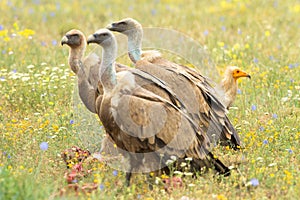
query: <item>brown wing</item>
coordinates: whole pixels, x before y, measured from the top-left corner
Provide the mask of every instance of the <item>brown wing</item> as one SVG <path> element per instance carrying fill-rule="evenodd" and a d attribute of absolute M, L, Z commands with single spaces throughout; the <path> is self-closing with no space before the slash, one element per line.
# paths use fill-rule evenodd
<path fill-rule="evenodd" d="M 227 146 L 230 139 L 234 149 L 241 144 L 239 137 L 226 115 L 226 109 L 220 101 L 216 97 L 214 89 L 210 84 L 207 78 L 204 77 L 191 68 L 173 63 L 167 60 L 160 58 L 161 59 L 156 59 L 151 63 L 144 61 L 140 61 L 136 63 L 136 68 L 149 73 L 165 81 L 168 86 L 177 94 L 177 98 L 183 102 L 186 107 L 188 112 L 192 114 L 193 118 L 200 126 L 203 132 L 207 132 L 208 135 L 211 141 L 225 143 Z"/>

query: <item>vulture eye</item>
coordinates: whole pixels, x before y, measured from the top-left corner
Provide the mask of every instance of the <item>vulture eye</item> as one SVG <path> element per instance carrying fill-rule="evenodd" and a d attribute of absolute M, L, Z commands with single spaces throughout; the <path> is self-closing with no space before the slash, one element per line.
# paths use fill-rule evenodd
<path fill-rule="evenodd" d="M 103 33 L 103 34 L 101 35 L 105 37 L 109 35 L 107 33 Z"/>
<path fill-rule="evenodd" d="M 240 73 L 240 71 L 238 70 L 235 72 Z"/>
<path fill-rule="evenodd" d="M 124 26 L 128 24 L 125 22 L 120 22 L 119 25 L 124 25 Z"/>

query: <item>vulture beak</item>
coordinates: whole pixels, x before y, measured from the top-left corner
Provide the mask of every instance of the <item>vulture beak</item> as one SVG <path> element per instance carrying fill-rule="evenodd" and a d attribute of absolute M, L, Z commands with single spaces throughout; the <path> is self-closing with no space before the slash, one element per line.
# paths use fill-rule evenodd
<path fill-rule="evenodd" d="M 88 46 L 90 43 L 97 43 L 96 39 L 96 35 L 94 34 L 92 34 L 88 36 L 87 41 Z"/>
<path fill-rule="evenodd" d="M 238 73 L 235 74 L 234 77 L 236 79 L 243 77 L 247 77 L 247 78 L 251 79 L 251 76 L 247 73 L 241 70 L 239 70 Z"/>
<path fill-rule="evenodd" d="M 68 39 L 67 36 L 63 36 L 63 38 L 61 40 L 61 44 L 63 47 L 63 45 L 68 43 Z"/>
<path fill-rule="evenodd" d="M 119 23 L 112 23 L 108 25 L 107 24 L 106 29 L 107 29 L 111 31 L 118 31 L 118 29 L 117 24 Z"/>

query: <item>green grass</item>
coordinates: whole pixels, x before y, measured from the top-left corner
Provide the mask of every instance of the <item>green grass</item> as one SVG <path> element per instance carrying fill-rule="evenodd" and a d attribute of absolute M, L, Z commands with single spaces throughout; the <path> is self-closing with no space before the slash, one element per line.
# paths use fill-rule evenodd
<path fill-rule="evenodd" d="M 299 151 L 300 129 L 299 125 L 300 105 L 300 36 L 300 1 L 249 1 L 245 0 L 219 1 L 156 1 L 99 1 L 87 0 L 82 3 L 70 1 L 26 1 L 6 0 L 0 2 L 1 19 L 0 24 L 0 163 L 0 199 L 72 199 L 76 197 L 84 199 L 179 199 L 184 196 L 194 199 L 297 199 L 300 195 L 300 155 Z M 186 177 L 183 181 L 183 187 L 166 194 L 162 183 L 155 185 L 153 191 L 148 191 L 144 176 L 136 175 L 132 186 L 128 188 L 123 186 L 125 177 L 121 171 L 115 177 L 112 169 L 100 163 L 95 163 L 92 174 L 80 180 L 79 184 L 94 182 L 104 187 L 84 195 L 70 191 L 61 196 L 57 195 L 60 189 L 67 186 L 64 175 L 67 170 L 59 153 L 74 145 L 95 150 L 96 147 L 81 138 L 95 139 L 95 132 L 102 132 L 95 116 L 87 114 L 77 116 L 80 112 L 84 113 L 84 109 L 76 110 L 73 104 L 73 94 L 76 78 L 67 65 L 68 48 L 59 46 L 61 36 L 71 28 L 78 28 L 88 35 L 112 22 L 129 16 L 138 20 L 146 27 L 159 27 L 177 30 L 194 39 L 206 48 L 209 57 L 220 72 L 228 65 L 237 65 L 252 75 L 251 81 L 244 79 L 239 83 L 242 94 L 238 95 L 235 105 L 237 109 L 232 109 L 229 114 L 232 121 L 237 128 L 244 144 L 245 148 L 242 152 L 235 152 L 219 147 L 213 151 L 228 165 L 234 160 L 244 158 L 245 162 L 227 178 L 214 178 L 212 173 L 205 174 L 197 179 Z M 259 185 L 246 187 L 242 185 L 253 178 L 259 179 Z M 39 146 L 43 141 L 48 142 L 49 148 L 43 152 Z M 80 121 L 84 115 L 90 124 L 85 121 Z M 129 62 L 125 56 L 120 61 Z M 91 52 L 93 46 L 86 49 Z M 180 62 L 185 62 L 181 59 L 175 58 Z M 257 110 L 251 109 L 254 104 Z M 72 119 L 75 123 L 69 124 Z"/>

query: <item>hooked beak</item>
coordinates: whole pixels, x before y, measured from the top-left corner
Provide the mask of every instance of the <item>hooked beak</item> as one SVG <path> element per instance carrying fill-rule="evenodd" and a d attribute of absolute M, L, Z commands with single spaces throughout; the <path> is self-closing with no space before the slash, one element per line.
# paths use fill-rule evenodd
<path fill-rule="evenodd" d="M 121 32 L 121 31 L 118 27 L 117 25 L 119 24 L 115 22 L 113 23 L 112 23 L 106 26 L 106 30 L 107 29 L 111 31 L 114 31 Z"/>
<path fill-rule="evenodd" d="M 87 41 L 88 46 L 90 43 L 97 43 L 96 39 L 95 34 L 92 34 L 88 36 Z"/>
<path fill-rule="evenodd" d="M 67 36 L 63 36 L 63 38 L 61 40 L 61 44 L 63 47 L 63 45 L 68 43 L 68 39 Z"/>

